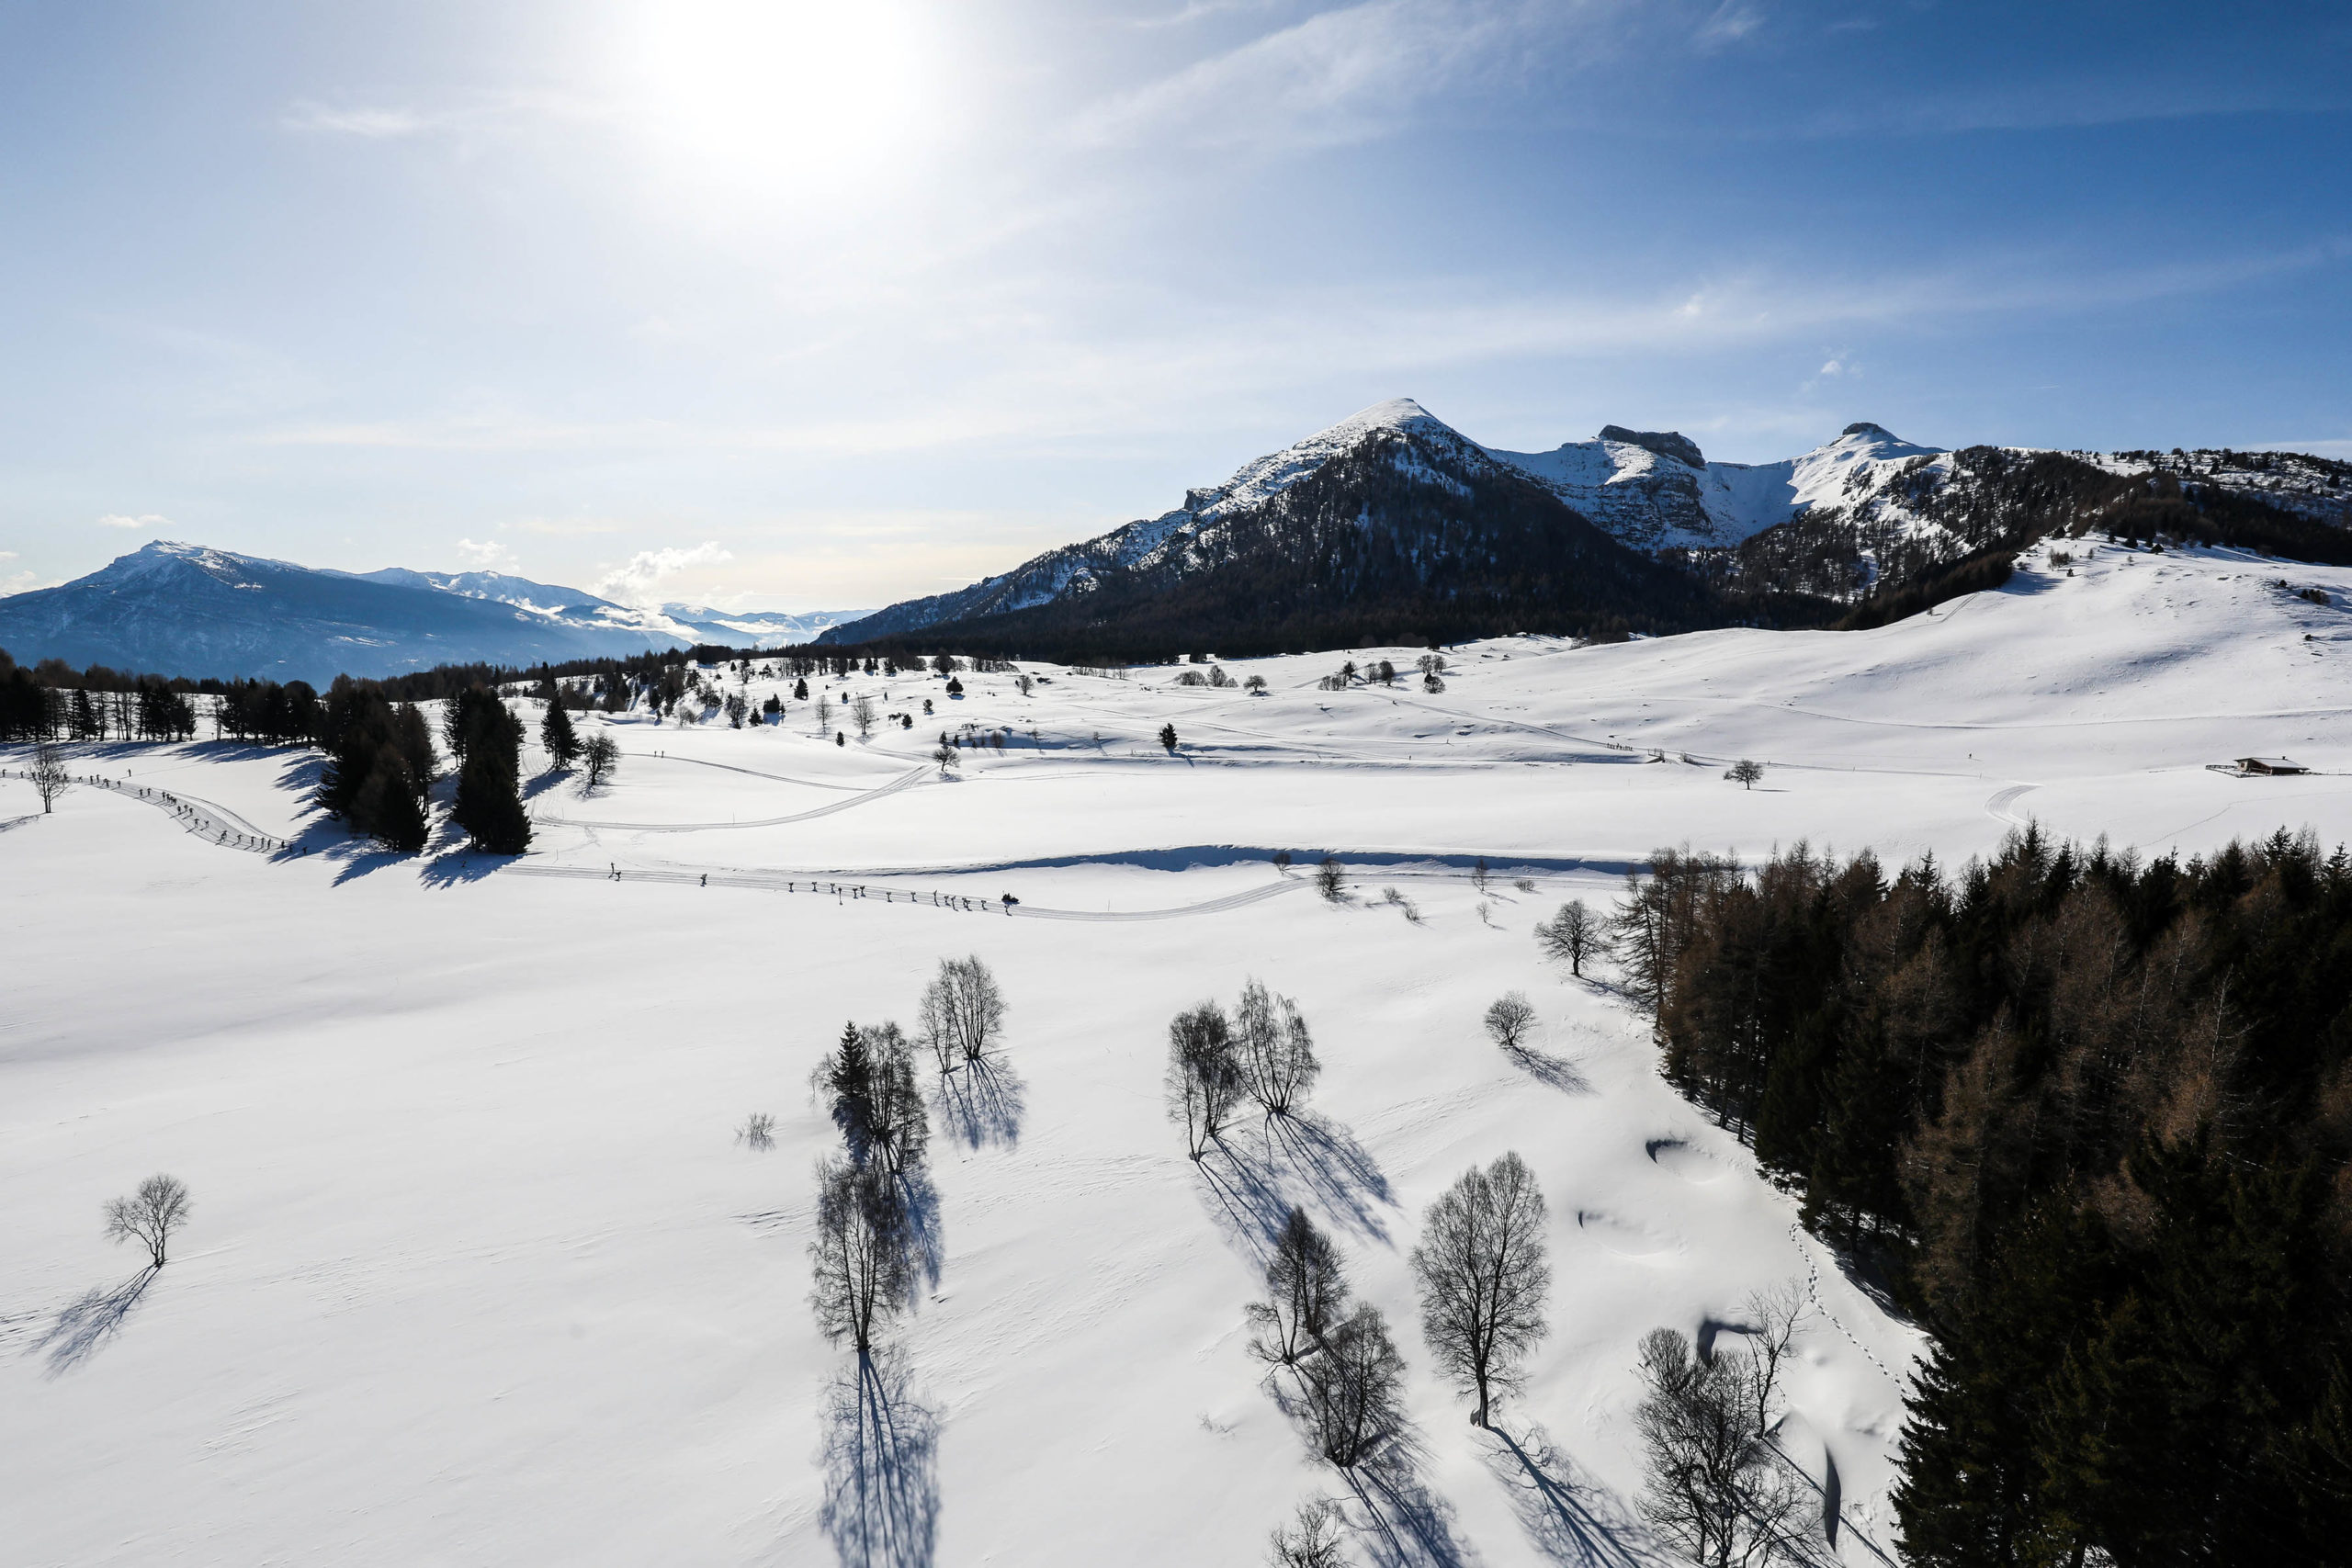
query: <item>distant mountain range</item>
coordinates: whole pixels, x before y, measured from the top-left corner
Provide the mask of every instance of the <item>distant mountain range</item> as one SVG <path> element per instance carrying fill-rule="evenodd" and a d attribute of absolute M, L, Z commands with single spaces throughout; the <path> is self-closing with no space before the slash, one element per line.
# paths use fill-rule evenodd
<path fill-rule="evenodd" d="M 2334 560 L 2352 543 L 2352 465 L 2301 455 L 2217 450 L 2096 454 L 1917 446 L 1867 422 L 1798 457 L 1758 466 L 1710 461 L 1687 435 L 1607 426 L 1594 439 L 1529 453 L 1481 446 L 1408 399 L 1381 403 L 1242 468 L 1223 484 L 1190 490 L 1177 508 L 1052 551 L 955 592 L 903 602 L 829 629 L 820 640 L 837 645 L 926 639 L 1015 653 L 1148 657 L 1208 647 L 1234 653 L 1456 637 L 1515 629 L 1604 634 L 1730 624 L 1826 625 L 1877 615 L 1936 592 L 1941 577 L 2054 529 L 2091 525 L 2229 540 L 2288 555 Z"/>
<path fill-rule="evenodd" d="M 616 657 L 695 646 L 770 647 L 806 642 L 858 612 L 794 615 L 673 604 L 649 609 L 618 604 L 578 590 L 489 572 L 439 573 L 396 569 L 351 573 L 157 540 L 74 582 L 0 598 L 0 646 L 23 664 L 48 658 L 168 675 L 300 679 L 323 687 L 337 672 L 378 678 L 444 664 L 486 662 L 517 667 L 582 658 Z"/>

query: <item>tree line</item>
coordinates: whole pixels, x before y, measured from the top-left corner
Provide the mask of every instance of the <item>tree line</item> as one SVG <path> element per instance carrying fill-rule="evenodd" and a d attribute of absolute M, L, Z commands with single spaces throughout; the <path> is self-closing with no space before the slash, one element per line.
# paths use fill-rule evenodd
<path fill-rule="evenodd" d="M 1748 872 L 1721 856 L 1660 851 L 1605 922 L 1623 986 L 1654 1017 L 1668 1079 L 1752 1147 L 1767 1173 L 1803 1196 L 1805 1224 L 1855 1257 L 1933 1330 L 1937 1346 L 1912 1396 L 1896 1507 L 1913 1561 L 1948 1565 L 2329 1562 L 2352 1535 L 2352 856 L 2285 833 L 2185 860 L 2058 843 L 2030 827 L 1954 874 L 1927 857 L 1891 874 L 1868 852 L 1839 863 L 1798 845 Z M 1555 948 L 1586 946 L 1555 923 Z"/>

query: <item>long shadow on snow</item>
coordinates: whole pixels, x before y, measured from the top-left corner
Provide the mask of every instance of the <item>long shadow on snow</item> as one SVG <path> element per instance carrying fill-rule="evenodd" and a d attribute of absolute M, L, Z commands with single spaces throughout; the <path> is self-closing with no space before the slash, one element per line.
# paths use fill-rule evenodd
<path fill-rule="evenodd" d="M 941 1116 L 954 1136 L 974 1150 L 995 1144 L 1009 1148 L 1017 1145 L 1025 1107 L 1025 1083 L 1009 1065 L 1000 1059 L 985 1057 L 977 1062 L 968 1062 L 939 1078 L 934 1099 Z"/>
<path fill-rule="evenodd" d="M 1365 1464 L 1342 1473 L 1367 1520 L 1359 1529 L 1367 1558 L 1378 1568 L 1467 1568 L 1478 1560 L 1470 1547 L 1453 1535 L 1453 1510 L 1446 1501 L 1430 1491 L 1420 1480 L 1418 1451 L 1409 1436 L 1399 1436 Z"/>
<path fill-rule="evenodd" d="M 911 1396 L 904 1356 L 888 1349 L 858 1357 L 851 1370 L 834 1381 L 828 1402 L 821 1455 L 824 1481 L 820 1524 L 845 1568 L 929 1568 L 933 1562 L 940 1502 L 937 1473 L 938 1416 Z"/>
<path fill-rule="evenodd" d="M 1539 1082 L 1566 1093 L 1582 1094 L 1593 1092 L 1592 1084 L 1568 1058 L 1551 1055 L 1530 1047 L 1522 1047 L 1509 1054 L 1514 1062 Z"/>
<path fill-rule="evenodd" d="M 902 1209 L 908 1224 L 911 1249 L 922 1276 L 922 1287 L 936 1288 L 943 1274 L 944 1252 L 941 1201 L 927 1172 L 920 1168 L 899 1172 L 897 1179 Z"/>
<path fill-rule="evenodd" d="M 1668 1560 L 1652 1547 L 1639 1526 L 1619 1517 L 1608 1492 L 1579 1478 L 1573 1461 L 1555 1450 L 1542 1427 L 1530 1427 L 1525 1446 L 1498 1426 L 1489 1429 L 1504 1447 L 1486 1450 L 1487 1468 L 1502 1484 L 1529 1539 L 1548 1562 L 1582 1568 L 1642 1568 Z"/>
<path fill-rule="evenodd" d="M 1297 1111 L 1222 1135 L 1197 1166 L 1230 1235 L 1261 1260 L 1269 1256 L 1293 1206 L 1319 1209 L 1334 1224 L 1369 1241 L 1388 1242 L 1385 1210 L 1396 1205 L 1390 1187 L 1373 1157 L 1343 1125 L 1312 1111 Z"/>
<path fill-rule="evenodd" d="M 47 1377 L 57 1378 L 85 1361 L 120 1330 L 125 1320 L 139 1303 L 159 1269 L 150 1266 L 109 1290 L 95 1288 L 62 1310 L 53 1323 L 32 1345 L 28 1353 L 46 1351 L 48 1358 Z"/>

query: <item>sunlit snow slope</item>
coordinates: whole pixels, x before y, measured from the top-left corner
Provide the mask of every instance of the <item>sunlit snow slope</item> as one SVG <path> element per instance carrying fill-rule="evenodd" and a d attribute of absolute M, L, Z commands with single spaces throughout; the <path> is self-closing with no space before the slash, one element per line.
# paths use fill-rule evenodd
<path fill-rule="evenodd" d="M 0 1039 L 0 1557 L 12 1563 L 829 1562 L 852 1522 L 886 1506 L 902 1562 L 1247 1563 L 1302 1496 L 1346 1488 L 1310 1463 L 1242 1348 L 1265 1223 L 1294 1200 L 1331 1228 L 1408 1353 L 1425 1510 L 1380 1522 L 1351 1497 L 1362 1559 L 1510 1564 L 1638 1559 L 1634 1353 L 1643 1331 L 1731 1322 L 1750 1289 L 1792 1279 L 1807 1292 L 1788 1450 L 1844 1494 L 1843 1560 L 1891 1544 L 1891 1455 L 1918 1338 L 1845 1278 L 1736 1145 L 1660 1082 L 1645 1029 L 1607 991 L 1541 967 L 1529 928 L 1570 896 L 1605 902 L 1623 868 L 1668 842 L 1758 853 L 1796 840 L 1962 861 L 2025 819 L 2158 852 L 2301 826 L 2352 839 L 2349 570 L 2102 547 L 2065 567 L 2031 558 L 2007 587 L 1866 634 L 1723 632 L 1598 648 L 1519 638 L 1448 650 L 1447 688 L 1317 689 L 1343 655 L 1231 663 L 1270 694 L 1056 671 L 1027 697 L 1004 674 L 848 682 L 916 722 L 836 745 L 798 702 L 777 727 L 611 725 L 626 754 L 616 784 L 587 799 L 568 777 L 535 785 L 538 844 L 522 862 L 364 852 L 303 806 L 314 757 L 216 745 L 91 749 L 74 765 L 124 787 L 76 789 L 46 818 L 23 782 L 0 779 L 0 861 L 16 913 Z M 1012 1090 L 988 1118 L 943 1103 L 933 1146 L 945 1254 L 888 1375 L 901 1462 L 859 1493 L 834 1396 L 849 1363 L 814 1334 L 805 1304 L 812 1164 L 834 1135 L 808 1104 L 808 1074 L 846 1020 L 905 1021 L 939 958 L 973 953 L 996 968 L 1009 998 Z M 1517 1148 L 1550 1201 L 1552 1332 L 1488 1437 L 1429 1371 L 1407 1260 L 1424 1208 L 1465 1167 Z M 1325 1058 L 1318 1139 L 1286 1150 L 1250 1138 L 1196 1170 L 1159 1105 L 1168 1018 L 1255 975 L 1299 1001 Z M 189 1182 L 196 1219 L 153 1280 L 100 1239 L 99 1205 L 160 1168 Z M 1510 988 L 1535 1000 L 1544 1056 L 1532 1072 L 1486 1042 L 1479 1013 Z M 296 849 L 239 853 L 141 792 L 164 789 Z M 1273 850 L 1346 862 L 1351 897 L 1335 908 L 1268 863 Z M 2206 763 L 2280 752 L 2320 771 L 2301 779 L 2224 778 Z M 735 1141 L 746 1112 L 779 1114 L 774 1151 Z M 926 760 L 944 730 L 968 741 L 952 780 Z M 1753 792 L 1720 777 L 1741 756 L 1767 764 Z"/>

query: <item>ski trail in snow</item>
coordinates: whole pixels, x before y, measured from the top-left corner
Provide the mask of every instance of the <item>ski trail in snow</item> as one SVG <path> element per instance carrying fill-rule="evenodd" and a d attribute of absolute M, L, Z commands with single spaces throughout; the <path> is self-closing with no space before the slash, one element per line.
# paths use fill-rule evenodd
<path fill-rule="evenodd" d="M 932 768 L 926 763 L 878 787 L 867 790 L 848 799 L 803 812 L 777 818 L 728 822 L 685 823 L 649 823 L 573 818 L 550 815 L 537 819 L 547 824 L 590 829 L 610 829 L 646 832 L 684 832 L 775 827 L 816 819 L 889 795 L 918 784 Z"/>
<path fill-rule="evenodd" d="M 1163 919 L 1231 910 L 1313 885 L 1306 880 L 1290 878 L 1192 905 L 1148 910 L 1064 910 L 1017 903 L 1008 907 L 1001 900 L 818 876 L 773 873 L 624 868 L 602 873 L 591 867 L 522 864 L 501 867 L 500 874 L 705 887 L 728 887 L 834 897 L 838 899 L 1031 919 L 1110 922 Z"/>
<path fill-rule="evenodd" d="M 1996 820 L 2007 822 L 2018 827 L 2031 826 L 2031 818 L 2018 814 L 2013 808 L 2021 798 L 2041 787 L 2037 784 L 2026 784 L 2009 786 L 1995 793 L 1985 803 L 1985 812 Z"/>
<path fill-rule="evenodd" d="M 104 789 L 125 798 L 153 806 L 172 816 L 184 830 L 218 846 L 259 853 L 275 853 L 288 848 L 288 841 L 264 833 L 229 808 L 194 796 L 140 786 L 96 774 L 76 777 L 77 785 Z M 19 776 L 16 772 L 0 769 L 0 776 Z"/>

